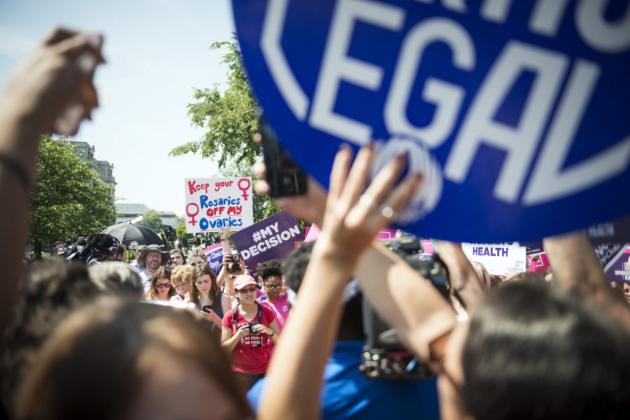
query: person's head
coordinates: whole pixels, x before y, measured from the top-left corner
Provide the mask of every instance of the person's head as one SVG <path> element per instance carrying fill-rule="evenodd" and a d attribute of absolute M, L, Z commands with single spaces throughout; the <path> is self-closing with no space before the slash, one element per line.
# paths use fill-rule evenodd
<path fill-rule="evenodd" d="M 199 305 L 201 296 L 207 297 L 212 303 L 220 292 L 216 282 L 216 275 L 212 269 L 206 264 L 197 270 L 197 274 L 192 291 L 191 299 L 195 304 Z"/>
<path fill-rule="evenodd" d="M 97 286 L 102 293 L 119 295 L 142 300 L 144 293 L 142 281 L 139 274 L 127 264 L 120 262 L 109 262 L 101 264 L 93 265 L 88 268 L 90 278 Z"/>
<path fill-rule="evenodd" d="M 177 248 L 170 251 L 171 260 L 172 260 L 174 266 L 178 266 L 186 264 L 186 258 L 182 251 Z"/>
<path fill-rule="evenodd" d="M 162 253 L 160 247 L 157 245 L 149 245 L 144 248 L 140 257 L 139 263 L 151 273 L 156 272 L 159 268 L 161 264 L 162 260 Z"/>
<path fill-rule="evenodd" d="M 51 246 L 51 256 L 64 256 L 66 253 L 67 247 L 65 243 L 60 241 L 55 241 Z"/>
<path fill-rule="evenodd" d="M 234 282 L 234 286 L 239 303 L 247 305 L 250 305 L 256 302 L 256 290 L 257 292 L 256 282 L 254 278 L 248 275 L 243 274 L 236 277 Z"/>
<path fill-rule="evenodd" d="M 478 419 L 617 419 L 626 418 L 630 409 L 630 333 L 607 313 L 604 308 L 597 308 L 588 302 L 537 282 L 510 282 L 495 290 L 473 313 L 461 357 L 463 371 L 462 400 L 470 415 Z"/>
<path fill-rule="evenodd" d="M 123 244 L 119 244 L 117 250 L 117 252 L 115 256 L 116 261 L 122 262 L 126 262 L 128 260 L 126 259 L 127 247 Z"/>
<path fill-rule="evenodd" d="M 344 296 L 344 305 L 337 335 L 337 341 L 356 340 L 363 340 L 365 337 L 365 331 L 363 321 L 363 311 L 362 313 L 363 299 L 362 294 L 357 292 L 357 288 L 347 287 Z M 308 265 L 315 242 L 308 242 L 295 249 L 285 258 L 282 270 L 287 285 L 293 292 L 298 293 Z M 299 305 L 299 301 L 295 305 Z"/>
<path fill-rule="evenodd" d="M 263 287 L 268 296 L 269 300 L 273 301 L 281 295 L 283 284 L 281 265 L 279 261 L 271 261 L 260 265 L 259 271 L 259 276 L 262 281 Z"/>
<path fill-rule="evenodd" d="M 511 275 L 504 281 L 509 282 L 530 282 L 545 283 L 544 277 L 540 273 L 534 272 L 522 272 Z"/>
<path fill-rule="evenodd" d="M 200 269 L 204 266 L 202 265 L 207 265 L 207 256 L 202 252 L 199 250 L 195 250 L 192 254 L 189 260 L 189 264 L 193 267 Z"/>
<path fill-rule="evenodd" d="M 161 260 L 161 266 L 166 269 L 169 273 L 171 272 L 174 266 L 173 262 L 171 258 L 170 253 L 162 253 Z"/>
<path fill-rule="evenodd" d="M 143 255 L 146 248 L 146 246 L 144 245 L 138 245 L 135 251 L 135 258 L 138 264 L 144 267 L 144 262 L 143 260 L 141 261 Z"/>
<path fill-rule="evenodd" d="M 38 356 L 39 350 L 54 329 L 73 309 L 90 302 L 100 294 L 98 286 L 91 281 L 85 264 L 74 262 L 68 264 L 57 258 L 33 262 L 30 266 L 22 284 L 12 323 L 6 333 L 4 351 L 2 355 L 2 370 L 0 374 L 0 382 L 2 386 L 2 396 L 6 408 L 12 411 L 14 395 L 21 382 Z"/>
<path fill-rule="evenodd" d="M 624 296 L 627 302 L 630 303 L 630 282 L 624 280 L 623 287 Z"/>
<path fill-rule="evenodd" d="M 185 265 L 181 265 L 173 268 L 171 275 L 171 283 L 177 294 L 183 297 L 190 293 L 193 283 L 197 276 L 197 271 L 194 267 Z"/>
<path fill-rule="evenodd" d="M 106 300 L 72 314 L 55 332 L 43 350 L 32 373 L 21 389 L 18 407 L 18 418 L 35 420 L 88 419 L 96 420 L 133 419 L 147 419 L 158 420 L 175 418 L 200 419 L 246 418 L 251 416 L 251 410 L 230 368 L 228 359 L 207 327 L 186 311 L 143 303 Z"/>
<path fill-rule="evenodd" d="M 119 240 L 113 236 L 108 234 L 98 234 L 90 234 L 86 241 L 86 246 L 82 254 L 85 262 L 89 265 L 96 264 L 107 261 L 117 261 L 119 250 L 121 245 Z"/>
<path fill-rule="evenodd" d="M 153 300 L 168 300 L 175 294 L 175 290 L 173 288 L 171 284 L 170 276 L 170 272 L 164 267 L 160 267 L 151 277 L 151 282 L 149 294 L 149 298 Z"/>

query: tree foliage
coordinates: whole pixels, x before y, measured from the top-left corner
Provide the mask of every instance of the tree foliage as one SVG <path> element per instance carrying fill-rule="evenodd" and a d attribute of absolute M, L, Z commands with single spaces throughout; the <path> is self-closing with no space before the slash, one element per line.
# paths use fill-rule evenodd
<path fill-rule="evenodd" d="M 210 50 L 225 50 L 222 62 L 227 65 L 227 88 L 222 92 L 217 85 L 208 89 L 195 89 L 193 96 L 193 102 L 188 105 L 188 113 L 193 125 L 207 130 L 200 140 L 186 143 L 171 150 L 170 155 L 175 156 L 190 153 L 200 153 L 202 157 L 216 159 L 222 176 L 251 176 L 251 166 L 261 158 L 261 148 L 251 140 L 258 127 L 257 115 L 258 109 L 242 64 L 242 57 L 235 39 L 211 43 Z M 254 218 L 257 222 L 279 211 L 273 201 L 267 197 L 262 197 L 254 195 Z"/>
<path fill-rule="evenodd" d="M 193 96 L 193 102 L 188 105 L 188 113 L 194 126 L 205 129 L 206 133 L 200 140 L 190 142 L 175 148 L 169 153 L 172 155 L 182 155 L 188 153 L 200 153 L 203 158 L 218 158 L 218 163 L 220 170 L 232 166 L 242 170 L 252 165 L 260 155 L 260 147 L 251 140 L 257 129 L 257 106 L 253 96 L 242 65 L 242 59 L 236 40 L 211 43 L 210 50 L 226 50 L 222 62 L 228 66 L 228 73 L 227 87 L 222 93 L 217 84 L 211 88 L 195 89 Z"/>
<path fill-rule="evenodd" d="M 106 227 L 114 223 L 116 215 L 114 203 L 113 188 L 100 180 L 97 173 L 88 163 L 81 160 L 74 152 L 72 146 L 61 140 L 54 140 L 49 137 L 44 137 L 41 144 L 40 157 L 37 166 L 37 180 L 32 198 L 31 221 L 31 230 L 32 240 L 35 245 L 48 244 L 58 240 L 64 241 L 73 240 L 78 237 L 100 232 Z"/>
<path fill-rule="evenodd" d="M 143 219 L 141 223 L 153 229 L 157 232 L 160 232 L 162 225 L 162 221 L 159 213 L 155 210 L 150 209 L 143 213 Z"/>

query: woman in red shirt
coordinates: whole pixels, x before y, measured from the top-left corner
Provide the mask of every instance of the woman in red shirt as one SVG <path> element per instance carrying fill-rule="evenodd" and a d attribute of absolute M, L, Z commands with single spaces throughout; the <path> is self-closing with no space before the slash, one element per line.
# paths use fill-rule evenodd
<path fill-rule="evenodd" d="M 221 341 L 223 346 L 231 355 L 231 367 L 246 389 L 250 388 L 257 380 L 265 374 L 271 357 L 271 343 L 276 342 L 279 330 L 277 325 L 275 313 L 271 308 L 259 304 L 256 300 L 256 282 L 250 275 L 240 275 L 235 280 L 235 288 L 239 304 L 235 308 L 224 315 Z"/>

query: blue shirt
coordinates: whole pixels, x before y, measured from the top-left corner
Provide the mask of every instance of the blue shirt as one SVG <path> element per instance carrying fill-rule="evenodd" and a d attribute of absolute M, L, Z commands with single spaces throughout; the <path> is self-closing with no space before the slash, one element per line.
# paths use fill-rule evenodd
<path fill-rule="evenodd" d="M 327 419 L 343 419 L 347 418 L 366 419 L 375 419 L 390 418 L 398 420 L 403 419 L 439 419 L 438 398 L 435 379 L 415 380 L 389 380 L 367 379 L 358 370 L 364 343 L 360 341 L 336 342 L 334 350 L 325 367 L 324 374 L 324 387 L 322 395 L 322 418 Z M 256 383 L 249 391 L 248 398 L 253 408 L 257 411 L 265 381 L 264 377 Z"/>

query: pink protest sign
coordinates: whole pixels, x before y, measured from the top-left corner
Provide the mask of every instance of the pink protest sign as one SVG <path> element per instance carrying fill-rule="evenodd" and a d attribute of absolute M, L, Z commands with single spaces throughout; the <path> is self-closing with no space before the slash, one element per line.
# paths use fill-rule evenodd
<path fill-rule="evenodd" d="M 226 228 L 235 231 L 245 228 L 253 224 L 253 207 L 252 184 L 251 177 L 224 177 L 222 178 L 193 178 L 185 179 L 186 199 L 185 205 L 186 223 L 186 229 L 188 233 L 200 233 L 214 231 L 221 231 Z"/>
<path fill-rule="evenodd" d="M 532 272 L 544 274 L 546 273 L 550 265 L 548 258 L 545 252 L 536 253 L 527 255 L 527 271 Z"/>

